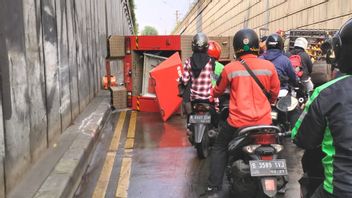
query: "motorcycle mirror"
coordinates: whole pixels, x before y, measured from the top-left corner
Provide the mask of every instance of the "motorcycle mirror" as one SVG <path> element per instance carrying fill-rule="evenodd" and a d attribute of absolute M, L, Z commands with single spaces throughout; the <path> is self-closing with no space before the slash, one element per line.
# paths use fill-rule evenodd
<path fill-rule="evenodd" d="M 294 110 L 298 104 L 298 100 L 296 98 L 289 95 L 286 96 L 281 98 L 280 98 L 276 105 L 276 108 L 280 111 L 284 112 L 288 112 Z"/>

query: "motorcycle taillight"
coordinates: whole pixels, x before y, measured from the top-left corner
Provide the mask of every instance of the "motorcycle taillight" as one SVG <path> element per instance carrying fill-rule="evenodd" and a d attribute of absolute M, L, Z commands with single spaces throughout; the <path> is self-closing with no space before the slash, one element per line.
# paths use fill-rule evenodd
<path fill-rule="evenodd" d="M 255 144 L 266 145 L 274 144 L 276 143 L 276 139 L 275 134 L 263 133 L 265 134 L 257 134 L 253 135 L 254 141 Z"/>
<path fill-rule="evenodd" d="M 271 155 L 264 155 L 259 157 L 261 157 L 261 160 L 273 160 L 273 156 Z"/>

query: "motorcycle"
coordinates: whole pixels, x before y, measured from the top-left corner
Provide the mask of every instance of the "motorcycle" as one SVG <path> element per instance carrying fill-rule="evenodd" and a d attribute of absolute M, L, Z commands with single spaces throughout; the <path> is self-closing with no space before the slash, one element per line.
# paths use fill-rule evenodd
<path fill-rule="evenodd" d="M 231 187 L 230 189 L 231 193 L 239 197 L 260 198 L 275 197 L 277 193 L 280 189 L 284 188 L 288 181 L 287 178 L 288 171 L 287 173 L 286 159 L 278 159 L 278 154 L 284 149 L 283 145 L 278 143 L 280 137 L 290 135 L 290 132 L 282 132 L 280 127 L 269 125 L 258 125 L 239 129 L 236 134 L 238 134 L 228 145 L 229 155 L 228 164 L 226 170 L 226 175 Z"/>
<path fill-rule="evenodd" d="M 212 108 L 210 104 L 206 103 L 196 103 L 192 105 L 193 112 L 190 116 L 188 121 L 190 126 L 189 127 L 190 132 L 189 136 L 189 140 L 194 147 L 195 145 L 195 147 L 197 151 L 197 155 L 200 159 L 204 159 L 205 158 L 209 155 L 210 147 L 214 141 L 214 139 L 216 136 L 216 132 L 213 128 L 211 121 L 212 117 L 211 119 L 210 109 Z"/>
<path fill-rule="evenodd" d="M 287 131 L 291 131 L 293 127 L 295 122 L 297 121 L 299 116 L 303 110 L 305 104 L 308 99 L 308 95 L 304 90 L 304 86 L 300 83 L 299 82 L 297 86 L 292 86 L 290 85 L 288 90 L 284 89 L 280 90 L 278 98 L 276 105 L 272 107 L 272 112 L 271 112 L 273 123 L 273 125 L 278 126 L 284 131 L 287 132 Z"/>

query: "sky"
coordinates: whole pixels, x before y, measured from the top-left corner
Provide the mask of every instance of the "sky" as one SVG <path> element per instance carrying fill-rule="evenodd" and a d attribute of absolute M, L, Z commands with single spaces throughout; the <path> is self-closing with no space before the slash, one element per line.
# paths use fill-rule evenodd
<path fill-rule="evenodd" d="M 170 34 L 176 24 L 176 12 L 178 9 L 179 15 L 179 21 L 181 21 L 186 14 L 190 7 L 193 0 L 135 0 L 136 9 L 135 10 L 137 21 L 139 25 L 139 34 L 143 30 L 144 26 L 150 26 L 155 27 L 160 35 Z"/>

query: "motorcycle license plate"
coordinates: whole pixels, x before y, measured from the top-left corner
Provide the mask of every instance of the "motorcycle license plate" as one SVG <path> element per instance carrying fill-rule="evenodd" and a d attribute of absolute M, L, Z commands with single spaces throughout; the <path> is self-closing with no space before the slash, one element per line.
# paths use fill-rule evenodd
<path fill-rule="evenodd" d="M 207 124 L 211 122 L 211 116 L 209 115 L 191 115 L 189 121 L 191 123 L 202 123 Z"/>
<path fill-rule="evenodd" d="M 269 176 L 279 176 L 286 175 L 288 174 L 287 169 L 286 160 L 284 159 L 277 159 L 275 160 L 253 160 L 249 161 L 250 165 L 250 172 L 252 177 Z"/>

